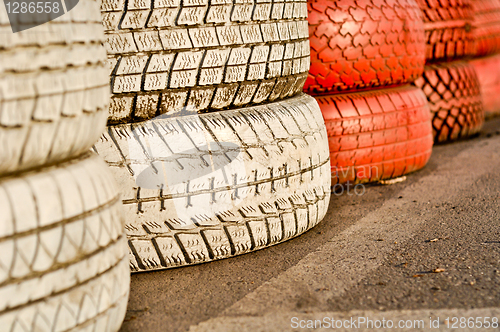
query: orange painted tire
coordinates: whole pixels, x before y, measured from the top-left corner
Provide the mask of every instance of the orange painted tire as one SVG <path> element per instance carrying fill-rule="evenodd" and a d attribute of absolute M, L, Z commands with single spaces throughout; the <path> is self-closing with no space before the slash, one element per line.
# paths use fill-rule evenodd
<path fill-rule="evenodd" d="M 304 91 L 310 94 L 320 94 L 338 91 L 404 84 L 413 81 L 422 74 L 424 67 L 425 38 L 420 10 L 414 0 L 401 0 L 397 3 L 387 0 L 376 1 L 370 0 L 355 1 L 351 0 L 336 1 L 322 0 L 308 1 L 310 43 L 311 47 L 311 65 Z"/>
<path fill-rule="evenodd" d="M 316 97 L 322 111 L 326 124 L 329 143 L 332 175 L 332 185 L 337 184 L 371 182 L 397 177 L 420 169 L 425 166 L 430 157 L 433 143 L 431 117 L 425 96 L 420 89 L 410 86 Z"/>
<path fill-rule="evenodd" d="M 426 43 L 426 59 L 429 61 L 437 61 L 473 55 L 475 51 L 474 35 L 473 30 L 473 9 L 469 0 L 451 0 L 447 1 L 443 0 L 439 1 L 433 0 L 417 0 L 423 14 Z"/>
<path fill-rule="evenodd" d="M 428 100 L 430 109 L 433 115 L 432 123 L 435 143 L 451 141 L 466 137 L 477 133 L 481 128 L 484 121 L 484 115 L 483 106 L 478 79 L 475 70 L 471 65 L 464 61 L 457 61 L 453 62 L 447 62 L 427 66 L 423 76 L 413 83 L 423 90 Z"/>
<path fill-rule="evenodd" d="M 474 59 L 469 62 L 475 69 L 478 79 L 483 102 L 484 111 L 486 115 L 500 114 L 500 54 L 492 56 Z"/>
<path fill-rule="evenodd" d="M 498 53 L 500 50 L 500 0 L 476 0 L 472 2 L 474 13 L 474 35 L 476 44 L 475 53 L 476 56 L 483 56 Z"/>

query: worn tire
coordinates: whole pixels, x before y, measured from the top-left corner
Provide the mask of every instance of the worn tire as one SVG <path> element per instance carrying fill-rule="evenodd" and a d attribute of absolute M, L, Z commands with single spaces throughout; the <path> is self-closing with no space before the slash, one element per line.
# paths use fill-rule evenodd
<path fill-rule="evenodd" d="M 496 114 L 500 114 L 500 55 L 492 55 L 492 56 L 473 59 L 469 63 L 473 66 L 478 78 L 480 90 L 482 98 L 484 111 L 486 116 Z"/>
<path fill-rule="evenodd" d="M 118 191 L 105 163 L 95 154 L 88 153 L 81 157 L 59 165 L 0 179 L 0 246 L 2 254 L 0 258 L 0 325 L 3 331 L 118 331 L 125 314 L 129 288 L 128 248 L 123 229 L 123 213 Z"/>
<path fill-rule="evenodd" d="M 109 87 L 106 63 L 106 52 L 103 46 L 104 34 L 100 21 L 99 4 L 91 0 L 80 0 L 76 8 L 55 20 L 25 31 L 12 33 L 6 14 L 5 6 L 0 6 L 0 142 L 0 174 L 11 173 L 61 161 L 83 153 L 88 150 L 101 134 L 105 127 L 109 100 Z"/>
<path fill-rule="evenodd" d="M 500 51 L 500 0 L 477 0 L 472 2 L 474 13 L 474 39 L 476 43 L 475 52 L 475 56 L 484 56 L 497 53 Z"/>
<path fill-rule="evenodd" d="M 149 120 L 139 124 L 111 126 L 94 149 L 107 161 L 118 182 L 126 211 L 126 229 L 131 250 L 131 267 L 133 271 L 153 270 L 200 263 L 246 253 L 285 241 L 302 233 L 316 225 L 324 217 L 329 203 L 330 173 L 326 132 L 320 110 L 312 97 L 303 94 L 293 98 L 265 105 L 191 116 Z M 151 169 L 151 176 L 158 176 L 152 186 L 139 181 Z"/>
<path fill-rule="evenodd" d="M 418 87 L 422 89 L 426 96 L 433 116 L 432 122 L 434 138 L 435 143 L 451 141 L 466 137 L 477 133 L 481 128 L 484 121 L 484 112 L 480 87 L 476 73 L 473 67 L 465 61 L 455 61 L 427 66 L 423 76 L 413 83 Z"/>
<path fill-rule="evenodd" d="M 332 184 L 337 184 L 373 182 L 400 176 L 418 170 L 425 166 L 431 155 L 433 142 L 431 118 L 425 95 L 419 89 L 409 86 L 400 87 L 362 92 L 330 95 L 316 97 L 322 111 L 327 130 L 330 152 Z"/>
<path fill-rule="evenodd" d="M 295 95 L 301 91 L 309 68 L 309 51 L 306 2 L 302 0 L 283 2 L 274 0 L 264 3 L 255 2 L 229 3 L 223 2 L 211 3 L 207 0 L 182 2 L 168 1 L 155 4 L 137 1 L 107 0 L 101 7 L 106 34 L 110 68 L 112 97 L 109 124 L 142 121 L 165 113 L 172 114 L 186 107 L 199 111 L 207 111 L 241 107 L 247 105 L 274 101 Z"/>
<path fill-rule="evenodd" d="M 320 94 L 332 92 L 408 83 L 413 81 L 421 75 L 424 69 L 425 60 L 424 56 L 425 44 L 423 25 L 420 10 L 413 0 L 401 0 L 397 3 L 390 1 L 341 1 L 316 0 L 308 2 L 309 18 L 308 16 L 311 51 L 311 67 L 305 84 L 304 91 L 311 94 Z"/>
<path fill-rule="evenodd" d="M 469 56 L 473 55 L 475 51 L 475 46 L 473 27 L 473 9 L 470 0 L 455 0 L 451 1 L 443 0 L 416 0 L 420 7 L 423 13 L 426 41 L 426 58 L 428 62 L 440 61 Z"/>

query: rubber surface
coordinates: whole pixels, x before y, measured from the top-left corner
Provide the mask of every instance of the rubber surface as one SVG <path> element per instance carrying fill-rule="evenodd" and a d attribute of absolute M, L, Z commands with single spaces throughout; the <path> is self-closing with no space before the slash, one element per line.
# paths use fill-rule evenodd
<path fill-rule="evenodd" d="M 374 182 L 404 175 L 417 170 L 425 166 L 431 155 L 433 140 L 430 112 L 425 96 L 420 89 L 409 86 L 400 87 L 361 92 L 316 97 L 324 117 L 327 130 L 330 153 L 332 180 L 332 184 L 354 184 L 366 182 Z"/>
<path fill-rule="evenodd" d="M 156 119 L 137 124 L 111 126 L 94 149 L 107 161 L 118 182 L 126 211 L 127 223 L 126 228 L 131 250 L 131 267 L 133 271 L 161 269 L 205 262 L 246 253 L 285 241 L 306 231 L 321 221 L 327 210 L 330 194 L 330 170 L 326 132 L 320 110 L 312 97 L 302 94 L 291 99 L 264 105 L 192 116 Z"/>
<path fill-rule="evenodd" d="M 5 177 L 0 180 L 0 246 L 2 254 L 0 258 L 0 325 L 4 331 L 117 331 L 124 317 L 128 298 L 130 273 L 128 265 L 127 244 L 123 229 L 123 213 L 118 191 L 106 165 L 97 155 L 88 153 L 80 158 L 54 166 L 12 177 Z"/>
<path fill-rule="evenodd" d="M 163 1 L 157 2 L 124 1 L 108 0 L 101 7 L 105 26 L 111 74 L 112 97 L 109 124 L 142 121 L 165 113 L 170 114 L 180 111 L 186 107 L 198 111 L 210 111 L 274 101 L 292 96 L 301 91 L 309 68 L 309 51 L 307 18 L 307 6 L 305 1 L 234 2 L 201 0 L 191 1 Z"/>
<path fill-rule="evenodd" d="M 472 135 L 478 132 L 481 128 L 484 121 L 484 115 L 482 99 L 478 79 L 475 70 L 471 65 L 464 61 L 457 61 L 431 65 L 427 65 L 423 76 L 413 83 L 423 90 L 428 100 L 430 109 L 433 115 L 432 123 L 435 143 L 451 141 Z"/>
<path fill-rule="evenodd" d="M 474 40 L 473 23 L 474 18 L 472 5 L 470 0 L 416 0 L 422 10 L 423 15 L 426 39 L 426 58 L 429 62 L 440 61 L 469 56 L 474 54 L 476 45 Z"/>
<path fill-rule="evenodd" d="M 481 95 L 482 97 L 483 105 L 486 116 L 496 114 L 500 114 L 500 56 L 499 54 L 486 57 L 478 58 L 468 61 L 473 66 L 478 78 Z"/>
<path fill-rule="evenodd" d="M 401 84 L 413 81 L 423 73 L 425 61 L 424 57 L 425 47 L 424 31 L 420 10 L 413 0 L 387 1 L 338 1 L 317 0 L 308 2 L 309 18 L 309 29 L 311 49 L 311 67 L 305 84 L 304 91 L 311 94 L 315 94 Z"/>
<path fill-rule="evenodd" d="M 52 164 L 86 152 L 100 136 L 105 127 L 109 100 L 109 79 L 106 67 L 106 52 L 102 44 L 104 40 L 103 29 L 100 20 L 99 6 L 96 1 L 81 0 L 75 9 L 55 20 L 22 32 L 12 33 L 6 14 L 5 6 L 0 6 L 0 143 L 0 174 L 29 169 L 47 164 Z"/>
<path fill-rule="evenodd" d="M 500 52 L 500 0 L 474 0 L 472 4 L 474 11 L 474 37 L 476 45 L 475 52 L 475 56 L 483 56 Z"/>

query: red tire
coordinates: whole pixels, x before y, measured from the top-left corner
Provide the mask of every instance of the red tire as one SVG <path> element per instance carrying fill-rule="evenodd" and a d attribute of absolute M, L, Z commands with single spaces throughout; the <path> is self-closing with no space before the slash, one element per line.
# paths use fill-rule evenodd
<path fill-rule="evenodd" d="M 348 0 L 339 1 L 319 0 L 309 0 L 308 4 L 309 18 L 308 16 L 311 51 L 311 65 L 304 91 L 310 94 L 315 94 L 401 84 L 412 82 L 422 74 L 424 67 L 425 40 L 422 19 L 419 7 L 413 0 L 401 0 L 397 3 L 389 0 L 364 0 L 360 1 Z"/>
<path fill-rule="evenodd" d="M 329 142 L 332 176 L 332 184 L 372 182 L 400 176 L 415 171 L 424 167 L 430 157 L 433 143 L 431 122 L 431 118 L 425 95 L 417 88 L 410 86 L 392 88 L 369 91 L 316 97 L 322 111 L 326 124 Z"/>
<path fill-rule="evenodd" d="M 484 114 L 478 79 L 475 70 L 471 65 L 464 61 L 458 61 L 454 62 L 447 62 L 427 66 L 423 76 L 413 83 L 423 90 L 427 98 L 433 117 L 432 121 L 434 138 L 435 143 L 450 141 L 469 136 L 478 132 L 481 128 L 484 121 Z"/>
<path fill-rule="evenodd" d="M 473 11 L 472 6 L 469 0 L 417 0 L 423 13 L 426 41 L 426 59 L 429 61 L 437 61 L 473 55 L 475 51 L 474 35 L 472 27 L 473 19 Z"/>
<path fill-rule="evenodd" d="M 500 52 L 500 0 L 477 0 L 472 2 L 474 11 L 474 35 L 476 44 L 475 55 L 478 56 L 483 56 Z"/>
<path fill-rule="evenodd" d="M 487 57 L 474 59 L 469 62 L 475 69 L 478 79 L 483 102 L 483 107 L 486 115 L 500 114 L 500 54 Z"/>

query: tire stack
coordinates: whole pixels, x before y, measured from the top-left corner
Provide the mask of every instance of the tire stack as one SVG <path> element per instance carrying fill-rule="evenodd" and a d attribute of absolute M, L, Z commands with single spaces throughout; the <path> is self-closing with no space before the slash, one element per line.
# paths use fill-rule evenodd
<path fill-rule="evenodd" d="M 332 184 L 353 184 L 378 181 L 404 175 L 422 168 L 430 157 L 433 143 L 429 109 L 424 95 L 421 90 L 409 85 L 421 76 L 424 69 L 425 51 L 424 30 L 420 10 L 414 0 L 386 1 L 351 1 L 308 0 L 311 65 L 304 91 L 315 96 L 320 106 L 327 126 L 331 163 Z"/>
<path fill-rule="evenodd" d="M 118 331 L 125 315 L 129 289 L 129 272 L 126 240 L 123 229 L 122 207 L 117 189 L 104 162 L 88 150 L 99 137 L 105 126 L 109 101 L 102 30 L 97 1 L 81 0 L 75 9 L 57 19 L 25 31 L 13 33 L 3 5 L 0 10 L 0 170 L 0 331 Z"/>
<path fill-rule="evenodd" d="M 415 85 L 423 90 L 427 98 L 433 116 L 432 123 L 435 143 L 449 142 L 475 134 L 480 130 L 484 121 L 484 113 L 478 78 L 472 65 L 466 60 L 476 53 L 476 47 L 474 29 L 473 3 L 481 1 L 457 0 L 418 0 L 423 15 L 426 37 L 426 66 L 423 76 L 415 81 Z"/>
<path fill-rule="evenodd" d="M 109 0 L 103 2 L 101 9 L 106 34 L 112 98 L 108 128 L 94 148 L 108 163 L 119 185 L 126 211 L 126 227 L 130 250 L 130 265 L 133 271 L 155 270 L 206 262 L 249 252 L 282 242 L 298 235 L 316 225 L 325 216 L 330 196 L 329 156 L 325 126 L 317 103 L 313 98 L 301 93 L 309 66 L 309 50 L 306 2 L 301 0 L 235 1 L 210 1 L 206 0 L 164 1 Z"/>
<path fill-rule="evenodd" d="M 500 99 L 499 97 L 500 91 L 500 0 L 477 0 L 472 2 L 474 13 L 474 31 L 476 46 L 474 56 L 475 58 L 469 61 L 474 68 L 477 74 L 483 101 L 483 105 L 486 116 L 490 116 L 500 114 Z"/>

